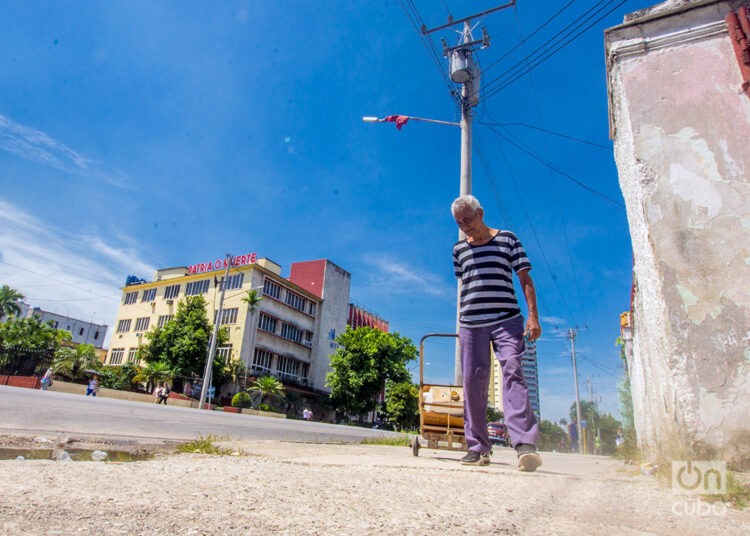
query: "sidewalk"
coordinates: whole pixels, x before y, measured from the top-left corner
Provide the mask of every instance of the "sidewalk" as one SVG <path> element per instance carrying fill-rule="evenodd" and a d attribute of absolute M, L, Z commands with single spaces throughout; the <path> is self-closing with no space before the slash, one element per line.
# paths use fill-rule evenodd
<path fill-rule="evenodd" d="M 295 443 L 272 441 L 229 441 L 220 445 L 244 455 L 211 456 L 196 454 L 157 457 L 149 461 L 126 463 L 31 461 L 0 461 L 4 482 L 0 495 L 0 534 L 68 534 L 81 532 L 105 535 L 146 534 L 227 535 L 252 534 L 326 535 L 437 534 L 494 534 L 563 535 L 661 535 L 750 534 L 750 513 L 724 508 L 722 515 L 686 515 L 673 509 L 678 500 L 664 483 L 608 458 L 544 453 L 545 465 L 536 473 L 519 473 L 515 468 L 515 453 L 509 449 L 497 449 L 489 467 L 468 467 L 458 464 L 461 453 L 424 449 L 415 458 L 408 447 Z"/>

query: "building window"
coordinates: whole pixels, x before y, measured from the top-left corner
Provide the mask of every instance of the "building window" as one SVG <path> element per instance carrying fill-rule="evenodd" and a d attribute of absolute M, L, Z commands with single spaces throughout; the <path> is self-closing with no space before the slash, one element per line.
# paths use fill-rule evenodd
<path fill-rule="evenodd" d="M 294 342 L 301 343 L 302 339 L 302 330 L 299 328 L 290 324 L 282 323 L 281 330 L 281 336 Z"/>
<path fill-rule="evenodd" d="M 130 331 L 131 321 L 131 319 L 123 319 L 118 322 L 117 331 L 118 333 L 122 333 Z"/>
<path fill-rule="evenodd" d="M 122 364 L 122 361 L 124 353 L 124 348 L 112 349 L 110 356 L 110 365 L 118 365 Z"/>
<path fill-rule="evenodd" d="M 84 332 L 84 328 L 80 328 L 79 331 L 79 336 L 82 336 Z"/>
<path fill-rule="evenodd" d="M 173 317 L 173 315 L 162 315 L 158 317 L 158 322 L 157 324 L 160 328 L 165 326 Z"/>
<path fill-rule="evenodd" d="M 281 287 L 270 280 L 265 278 L 264 285 L 264 294 L 271 297 L 276 299 L 280 299 Z"/>
<path fill-rule="evenodd" d="M 231 308 L 222 310 L 222 319 L 220 325 L 231 324 L 235 324 L 237 319 L 238 308 Z M 216 322 L 217 317 L 218 311 L 215 310 L 214 319 L 214 325 Z"/>
<path fill-rule="evenodd" d="M 197 281 L 187 283 L 186 288 L 185 295 L 188 296 L 203 294 L 207 292 L 209 287 L 210 282 L 209 278 L 205 280 Z"/>
<path fill-rule="evenodd" d="M 147 330 L 149 325 L 150 317 L 141 317 L 143 318 L 138 318 L 136 321 L 135 328 L 135 332 L 145 331 Z"/>
<path fill-rule="evenodd" d="M 292 307 L 300 311 L 305 312 L 306 308 L 306 300 L 300 296 L 289 291 L 287 291 L 286 299 L 286 303 Z"/>
<path fill-rule="evenodd" d="M 142 296 L 142 302 L 147 302 L 154 301 L 155 298 L 156 288 L 151 288 L 153 289 L 147 289 L 143 291 Z"/>
<path fill-rule="evenodd" d="M 305 346 L 312 347 L 312 345 L 313 333 L 309 331 L 305 331 L 305 338 L 303 343 Z"/>
<path fill-rule="evenodd" d="M 243 283 L 244 275 L 245 274 L 241 273 L 239 274 L 233 275 L 226 278 L 226 290 L 231 290 L 241 288 Z"/>
<path fill-rule="evenodd" d="M 306 380 L 308 378 L 309 368 L 309 364 L 305 363 L 300 363 L 299 377 Z"/>
<path fill-rule="evenodd" d="M 94 340 L 98 340 L 99 335 L 99 331 L 96 331 L 94 335 Z"/>
<path fill-rule="evenodd" d="M 314 302 L 309 302 L 308 307 L 308 314 L 312 315 L 310 316 L 315 316 L 316 312 L 316 305 L 318 305 Z"/>
<path fill-rule="evenodd" d="M 262 330 L 266 331 L 270 333 L 275 333 L 276 329 L 277 320 L 274 318 L 263 313 L 259 314 L 259 323 L 258 327 Z"/>
<path fill-rule="evenodd" d="M 232 346 L 231 344 L 227 344 L 216 349 L 216 355 L 220 356 L 227 365 L 231 358 Z"/>
<path fill-rule="evenodd" d="M 174 299 L 178 297 L 180 289 L 180 285 L 176 285 L 168 286 L 165 289 L 165 293 L 164 298 L 167 299 Z"/>
<path fill-rule="evenodd" d="M 253 364 L 253 368 L 258 371 L 263 372 L 271 372 L 272 354 L 265 350 L 260 349 L 256 349 Z"/>
<path fill-rule="evenodd" d="M 297 379 L 298 375 L 300 362 L 290 358 L 281 356 L 278 356 L 277 361 L 277 371 L 279 376 L 293 379 Z"/>
<path fill-rule="evenodd" d="M 128 354 L 127 362 L 135 363 L 136 361 L 137 348 L 130 348 Z"/>
<path fill-rule="evenodd" d="M 57 329 L 59 325 L 59 322 L 58 321 L 54 321 L 54 328 Z"/>
<path fill-rule="evenodd" d="M 132 304 L 136 302 L 137 298 L 137 292 L 130 292 L 125 294 L 124 303 L 126 305 Z"/>

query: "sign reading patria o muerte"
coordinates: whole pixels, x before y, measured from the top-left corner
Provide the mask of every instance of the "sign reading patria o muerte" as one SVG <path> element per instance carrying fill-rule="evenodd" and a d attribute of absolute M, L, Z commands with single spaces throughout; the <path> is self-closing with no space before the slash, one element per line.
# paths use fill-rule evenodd
<path fill-rule="evenodd" d="M 228 262 L 226 258 L 222 259 L 218 259 L 214 262 L 202 263 L 196 264 L 188 267 L 188 274 L 194 274 L 214 270 L 219 270 L 228 266 Z M 257 253 L 251 253 L 253 254 L 241 255 L 232 258 L 231 261 L 233 267 L 241 266 L 255 263 L 257 258 Z"/>

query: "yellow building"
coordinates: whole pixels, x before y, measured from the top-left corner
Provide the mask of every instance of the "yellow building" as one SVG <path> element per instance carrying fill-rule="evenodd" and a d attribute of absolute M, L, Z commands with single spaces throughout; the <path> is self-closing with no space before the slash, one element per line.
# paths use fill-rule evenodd
<path fill-rule="evenodd" d="M 334 339 L 337 331 L 343 332 L 346 324 L 350 274 L 327 260 L 292 263 L 292 274 L 301 286 L 281 276 L 281 266 L 265 258 L 256 259 L 254 254 L 235 257 L 227 279 L 223 310 L 220 325 L 228 329 L 229 341 L 216 350 L 226 361 L 237 358 L 246 363 L 250 375 L 274 375 L 285 383 L 309 388 L 316 391 L 325 391 L 325 376 L 330 369 L 328 355 L 335 350 L 335 344 L 327 339 Z M 145 343 L 144 334 L 156 325 L 162 326 L 174 317 L 179 300 L 187 296 L 202 295 L 207 302 L 210 322 L 215 322 L 227 263 L 220 261 L 156 270 L 152 282 L 134 281 L 122 288 L 123 295 L 106 363 L 114 366 L 135 360 L 138 348 Z M 257 311 L 252 315 L 242 298 L 252 289 L 257 289 L 263 298 Z"/>

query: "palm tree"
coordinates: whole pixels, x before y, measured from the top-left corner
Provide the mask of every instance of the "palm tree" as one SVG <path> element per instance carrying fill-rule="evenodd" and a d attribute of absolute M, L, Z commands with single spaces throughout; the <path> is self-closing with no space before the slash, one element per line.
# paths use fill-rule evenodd
<path fill-rule="evenodd" d="M 248 310 L 250 314 L 250 322 L 252 331 L 250 348 L 251 350 L 251 356 L 254 352 L 256 335 L 257 335 L 257 322 L 255 313 L 259 309 L 260 303 L 263 299 L 258 290 L 256 289 L 252 289 L 247 291 L 245 296 L 241 300 L 248 304 Z M 245 389 L 247 389 L 248 362 L 246 360 L 245 365 Z"/>
<path fill-rule="evenodd" d="M 133 383 L 146 383 L 146 391 L 151 392 L 151 387 L 157 385 L 161 382 L 166 382 L 172 379 L 173 374 L 168 365 L 162 362 L 151 362 L 136 375 L 133 379 Z"/>
<path fill-rule="evenodd" d="M 19 315 L 21 311 L 20 301 L 26 297 L 16 290 L 11 288 L 7 285 L 3 285 L 0 288 L 0 317 L 9 317 Z"/>
<path fill-rule="evenodd" d="M 282 399 L 285 399 L 285 390 L 281 382 L 276 378 L 269 376 L 264 376 L 255 379 L 251 385 L 249 391 L 254 394 L 260 394 L 260 404 L 263 404 L 267 397 Z"/>
<path fill-rule="evenodd" d="M 100 370 L 101 364 L 97 358 L 93 345 L 81 344 L 73 348 L 65 346 L 61 347 L 56 351 L 53 366 L 55 372 L 72 379 L 80 379 L 86 375 L 86 370 Z"/>
<path fill-rule="evenodd" d="M 230 380 L 233 386 L 237 391 L 237 385 L 243 370 L 246 366 L 242 360 L 236 358 L 231 360 L 224 368 L 226 373 L 225 377 Z"/>

